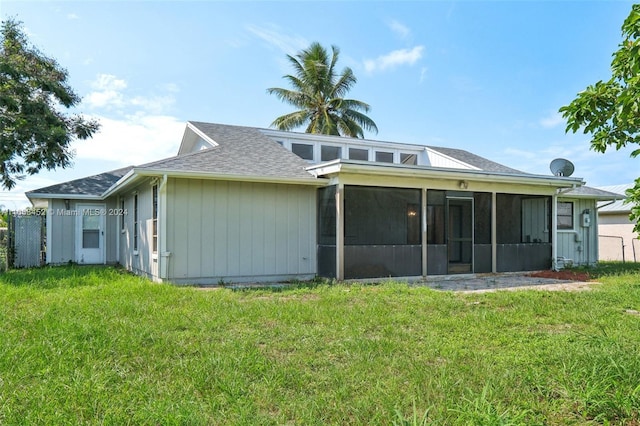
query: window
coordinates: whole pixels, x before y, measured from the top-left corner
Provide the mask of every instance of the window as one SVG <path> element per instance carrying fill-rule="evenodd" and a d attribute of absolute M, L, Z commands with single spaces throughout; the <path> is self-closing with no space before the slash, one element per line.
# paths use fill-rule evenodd
<path fill-rule="evenodd" d="M 413 165 L 417 165 L 417 154 L 400 153 L 400 160 L 402 164 Z"/>
<path fill-rule="evenodd" d="M 327 146 L 323 145 L 322 147 L 321 145 L 321 161 L 329 161 L 341 158 L 341 147 L 331 146 Z"/>
<path fill-rule="evenodd" d="M 158 186 L 154 185 L 152 188 L 152 251 L 157 254 L 158 238 L 158 231 L 157 233 L 158 227 Z"/>
<path fill-rule="evenodd" d="M 313 145 L 294 143 L 291 144 L 292 152 L 301 158 L 307 160 L 313 160 Z"/>
<path fill-rule="evenodd" d="M 393 153 L 391 152 L 387 152 L 377 151 L 376 153 L 375 160 L 376 162 L 393 163 Z"/>
<path fill-rule="evenodd" d="M 557 202 L 557 229 L 574 229 L 573 216 L 573 202 Z"/>
<path fill-rule="evenodd" d="M 349 151 L 349 159 L 365 161 L 368 161 L 368 150 L 366 149 L 350 148 Z"/>
<path fill-rule="evenodd" d="M 134 205 L 133 207 L 134 211 L 133 242 L 133 250 L 136 251 L 138 250 L 138 195 L 134 193 Z"/>
<path fill-rule="evenodd" d="M 121 198 L 120 203 L 120 222 L 121 230 L 124 231 L 125 229 L 125 216 L 124 211 L 125 213 L 125 202 L 124 198 Z"/>

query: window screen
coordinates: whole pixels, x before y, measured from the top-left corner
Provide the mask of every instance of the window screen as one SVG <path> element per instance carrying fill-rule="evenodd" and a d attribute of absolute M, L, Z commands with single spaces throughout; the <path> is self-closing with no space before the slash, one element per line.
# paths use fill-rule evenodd
<path fill-rule="evenodd" d="M 393 153 L 389 152 L 385 152 L 377 151 L 376 154 L 376 162 L 393 163 Z"/>
<path fill-rule="evenodd" d="M 402 164 L 413 165 L 417 165 L 417 154 L 413 154 L 401 153 L 400 156 L 400 160 Z"/>
<path fill-rule="evenodd" d="M 557 229 L 573 229 L 574 226 L 573 221 L 573 202 L 557 202 Z"/>
<path fill-rule="evenodd" d="M 301 158 L 307 160 L 313 160 L 313 145 L 304 144 L 292 143 L 292 152 Z"/>
<path fill-rule="evenodd" d="M 337 159 L 341 157 L 341 147 L 329 146 L 323 146 L 325 145 L 321 146 L 321 161 L 329 161 Z"/>
<path fill-rule="evenodd" d="M 349 158 L 355 160 L 367 161 L 368 159 L 368 150 L 366 149 L 350 148 L 349 151 Z"/>

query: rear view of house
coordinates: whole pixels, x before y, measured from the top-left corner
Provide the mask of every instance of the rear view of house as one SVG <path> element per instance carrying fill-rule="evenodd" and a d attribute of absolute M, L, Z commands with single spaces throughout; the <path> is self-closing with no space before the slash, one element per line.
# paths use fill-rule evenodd
<path fill-rule="evenodd" d="M 615 194 L 586 187 L 580 178 L 526 174 L 462 150 L 196 122 L 188 122 L 177 156 L 138 166 L 134 166 L 29 192 L 27 196 L 35 206 L 47 207 L 48 263 L 116 263 L 161 282 L 202 283 L 307 279 L 318 275 L 343 279 L 445 275 L 549 269 L 566 263 L 589 264 L 598 260 L 596 201 L 620 198 Z"/>

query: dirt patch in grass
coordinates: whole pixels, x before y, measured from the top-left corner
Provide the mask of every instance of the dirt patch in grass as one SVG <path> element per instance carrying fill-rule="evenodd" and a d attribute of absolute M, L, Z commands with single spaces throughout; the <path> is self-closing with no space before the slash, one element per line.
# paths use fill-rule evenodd
<path fill-rule="evenodd" d="M 589 273 L 581 271 L 563 270 L 557 271 L 549 270 L 544 271 L 538 271 L 527 275 L 531 277 L 542 278 L 546 278 L 578 282 L 587 282 L 591 280 Z"/>

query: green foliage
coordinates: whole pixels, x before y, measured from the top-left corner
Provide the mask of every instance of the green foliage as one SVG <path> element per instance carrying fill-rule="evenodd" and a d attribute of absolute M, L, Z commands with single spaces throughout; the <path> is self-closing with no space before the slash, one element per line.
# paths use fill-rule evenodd
<path fill-rule="evenodd" d="M 454 293 L 390 282 L 378 285 L 319 284 L 314 288 L 238 291 L 227 289 L 204 290 L 153 283 L 115 268 L 77 266 L 13 270 L 0 275 L 0 423 L 4 425 L 41 424 L 270 424 L 493 425 L 631 425 L 640 423 L 640 365 L 639 348 L 640 271 L 624 272 L 618 264 L 605 273 L 593 290 L 580 292 L 510 291 L 491 293 Z"/>
<path fill-rule="evenodd" d="M 640 144 L 640 5 L 635 4 L 622 26 L 623 40 L 614 54 L 611 65 L 612 75 L 608 81 L 599 81 L 580 92 L 572 102 L 559 110 L 567 121 L 566 131 L 575 133 L 581 129 L 586 134 L 591 134 L 591 149 L 603 153 L 611 146 L 617 150 L 630 144 Z M 640 177 L 635 182 L 635 186 L 626 192 L 627 202 L 632 204 L 630 219 L 636 221 L 635 231 L 640 232 Z M 640 157 L 640 148 L 632 150 L 631 157 Z"/>
<path fill-rule="evenodd" d="M 351 68 L 346 67 L 337 75 L 336 65 L 339 55 L 339 50 L 336 46 L 332 46 L 332 54 L 330 58 L 327 50 L 315 41 L 308 49 L 303 50 L 295 56 L 287 55 L 290 62 L 295 71 L 295 75 L 287 75 L 283 77 L 292 85 L 293 90 L 278 88 L 268 88 L 267 93 L 276 95 L 281 100 L 299 108 L 299 110 L 276 118 L 272 125 L 281 130 L 291 130 L 306 124 L 306 132 L 333 135 L 339 135 L 364 138 L 364 130 L 377 132 L 377 126 L 365 113 L 369 111 L 370 106 L 362 101 L 343 98 L 357 81 Z"/>
<path fill-rule="evenodd" d="M 64 168 L 70 165 L 73 155 L 70 145 L 74 139 L 88 139 L 100 128 L 96 120 L 88 120 L 79 115 L 65 114 L 62 110 L 74 107 L 81 101 L 68 84 L 68 73 L 53 59 L 47 57 L 30 45 L 20 23 L 12 19 L 2 21 L 0 45 L 0 181 L 4 188 L 11 189 L 17 180 L 36 173 L 44 168 L 50 170 L 60 167 Z"/>

